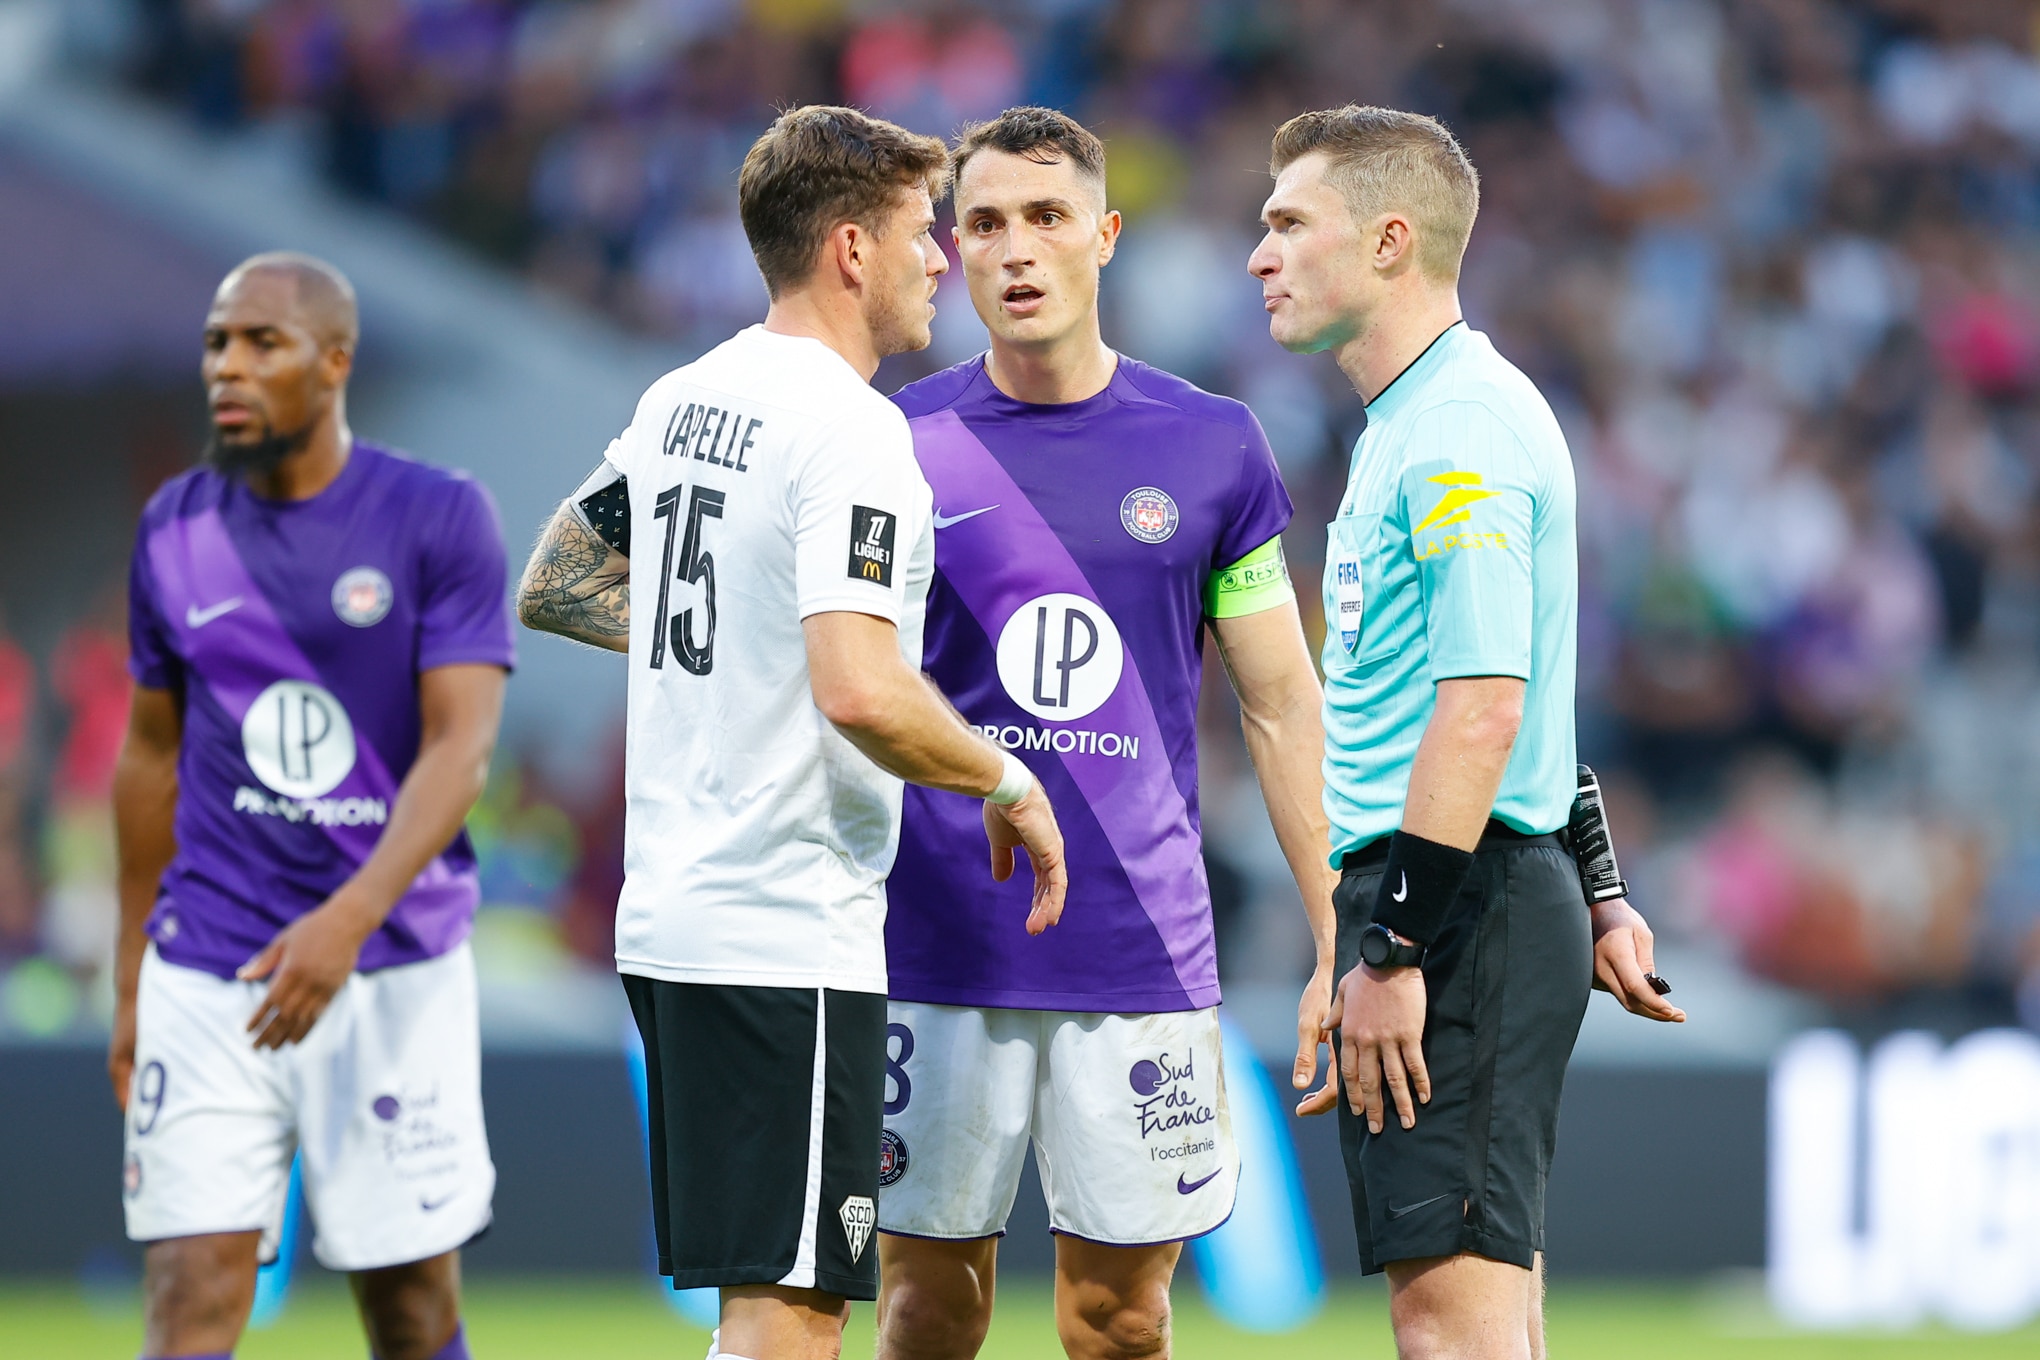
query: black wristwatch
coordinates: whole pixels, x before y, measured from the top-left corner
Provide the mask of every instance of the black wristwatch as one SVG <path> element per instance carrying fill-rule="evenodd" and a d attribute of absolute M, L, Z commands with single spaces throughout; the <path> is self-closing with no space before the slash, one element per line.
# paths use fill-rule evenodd
<path fill-rule="evenodd" d="M 1366 927 L 1360 935 L 1360 952 L 1362 960 L 1371 967 L 1378 969 L 1398 967 L 1419 966 L 1423 960 L 1426 948 L 1422 945 L 1405 941 L 1385 926 L 1377 923 Z"/>

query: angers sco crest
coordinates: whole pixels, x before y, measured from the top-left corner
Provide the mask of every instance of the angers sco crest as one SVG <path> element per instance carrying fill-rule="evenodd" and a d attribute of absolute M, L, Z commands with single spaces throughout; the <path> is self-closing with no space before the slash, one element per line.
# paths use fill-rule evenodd
<path fill-rule="evenodd" d="M 891 513 L 853 504 L 848 564 L 848 575 L 853 579 L 868 581 L 886 588 L 891 587 L 895 549 L 897 517 Z"/>

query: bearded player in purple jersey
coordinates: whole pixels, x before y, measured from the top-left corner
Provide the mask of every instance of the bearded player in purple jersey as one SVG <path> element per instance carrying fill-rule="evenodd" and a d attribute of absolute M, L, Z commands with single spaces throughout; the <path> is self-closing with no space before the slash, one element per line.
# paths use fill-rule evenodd
<path fill-rule="evenodd" d="M 1212 631 L 1240 699 L 1248 747 L 1316 936 L 1319 965 L 1300 1008 L 1296 1085 L 1309 1086 L 1331 983 L 1333 930 L 1320 775 L 1320 692 L 1279 545 L 1292 508 L 1260 426 L 1246 408 L 1108 349 L 1098 326 L 1099 270 L 1112 257 L 1121 220 L 1106 208 L 1102 143 L 1060 112 L 1022 107 L 964 133 L 955 155 L 956 240 L 974 306 L 990 332 L 990 352 L 899 392 L 935 502 L 935 579 L 929 594 L 924 668 L 970 722 L 1027 761 L 1059 809 L 1066 838 L 1073 908 L 1049 938 L 1022 934 L 1024 889 L 986 885 L 971 833 L 979 814 L 972 800 L 910 787 L 888 896 L 889 1068 L 881 1173 L 881 1360 L 975 1356 L 989 1326 L 997 1248 L 1032 1140 L 1057 1239 L 1056 1319 L 1065 1351 L 1080 1359 L 1167 1354 L 1170 1281 L 1184 1241 L 1215 1229 L 1230 1214 L 1239 1170 L 1221 1077 L 1216 958 L 1198 815 L 1196 727 L 1204 630 Z"/>
<path fill-rule="evenodd" d="M 467 1355 L 459 1317 L 459 1248 L 489 1224 L 494 1178 L 482 1121 L 474 968 L 466 941 L 479 893 L 474 856 L 461 824 L 485 782 L 512 656 L 504 547 L 492 502 L 475 482 L 352 439 L 344 403 L 358 330 L 352 287 L 330 264 L 275 253 L 249 259 L 223 281 L 205 323 L 203 369 L 214 429 L 204 464 L 164 485 L 143 512 L 130 575 L 133 711 L 115 782 L 121 909 L 110 1076 L 126 1115 L 123 1185 L 128 1236 L 145 1244 L 146 1357 L 227 1357 L 247 1322 L 259 1259 L 274 1255 L 293 1156 L 299 1152 L 320 1262 L 350 1275 L 372 1352 L 380 1360 L 453 1360 Z"/>

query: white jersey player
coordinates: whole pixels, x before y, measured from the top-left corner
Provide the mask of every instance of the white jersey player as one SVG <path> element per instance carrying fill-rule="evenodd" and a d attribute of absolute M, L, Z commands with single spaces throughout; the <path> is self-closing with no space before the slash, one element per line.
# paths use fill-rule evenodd
<path fill-rule="evenodd" d="M 1043 792 L 1024 766 L 969 729 L 919 675 L 922 611 L 932 569 L 932 510 L 903 416 L 868 385 L 882 355 L 926 346 L 935 278 L 948 266 L 929 234 L 948 163 L 942 144 L 847 109 L 808 107 L 784 114 L 749 152 L 739 184 L 742 219 L 773 301 L 766 320 L 654 384 L 599 468 L 555 515 L 529 565 L 519 598 L 527 624 L 629 654 L 626 877 L 617 915 L 617 960 L 647 1052 L 654 1215 L 662 1267 L 677 1287 L 721 1287 L 721 1356 L 835 1356 L 848 1300 L 877 1295 L 875 1228 L 886 1043 L 885 881 L 897 845 L 903 778 L 984 799 L 995 875 L 1006 877 L 1023 842 L 1037 870 L 1028 930 L 1044 931 L 1062 910 L 1061 842 Z"/>

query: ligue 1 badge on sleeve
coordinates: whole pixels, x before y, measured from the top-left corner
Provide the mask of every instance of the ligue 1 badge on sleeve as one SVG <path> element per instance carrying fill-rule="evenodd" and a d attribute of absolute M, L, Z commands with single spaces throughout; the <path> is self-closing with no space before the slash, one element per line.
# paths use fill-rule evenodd
<path fill-rule="evenodd" d="M 1180 517 L 1177 505 L 1165 491 L 1152 486 L 1142 486 L 1130 491 L 1123 500 L 1120 510 L 1123 525 L 1131 536 L 1142 542 L 1158 544 L 1170 538 L 1177 529 Z"/>
<path fill-rule="evenodd" d="M 341 621 L 358 628 L 367 628 L 379 622 L 389 613 L 393 600 L 393 586 L 385 573 L 371 566 L 361 566 L 346 571 L 335 581 L 331 598 L 334 610 Z"/>

